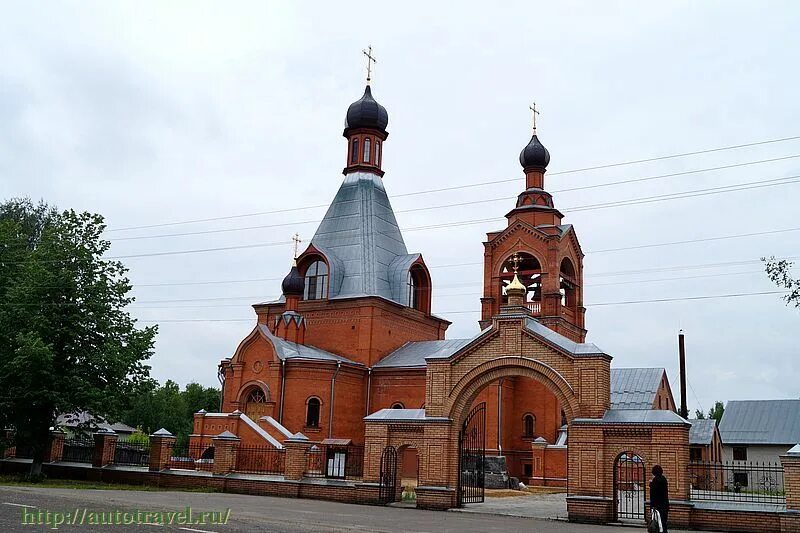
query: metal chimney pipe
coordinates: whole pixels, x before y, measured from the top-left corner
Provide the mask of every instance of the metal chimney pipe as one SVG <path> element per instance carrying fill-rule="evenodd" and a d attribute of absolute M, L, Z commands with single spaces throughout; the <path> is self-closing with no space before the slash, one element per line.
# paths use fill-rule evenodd
<path fill-rule="evenodd" d="M 681 392 L 680 416 L 685 419 L 688 419 L 687 395 L 686 386 L 686 371 L 685 348 L 684 335 L 683 330 L 680 330 L 678 338 L 679 344 L 680 386 Z"/>

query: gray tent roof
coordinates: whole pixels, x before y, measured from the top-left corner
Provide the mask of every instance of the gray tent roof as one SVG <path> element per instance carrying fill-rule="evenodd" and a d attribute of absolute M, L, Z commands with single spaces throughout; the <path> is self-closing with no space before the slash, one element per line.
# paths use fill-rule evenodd
<path fill-rule="evenodd" d="M 692 445 L 709 445 L 713 440 L 714 432 L 716 425 L 716 421 L 713 419 L 694 419 L 687 421 L 692 424 L 689 435 L 689 443 Z"/>
<path fill-rule="evenodd" d="M 424 341 L 408 342 L 384 358 L 375 365 L 375 368 L 426 368 L 426 358 L 447 358 L 451 356 L 474 339 L 451 339 L 449 340 Z"/>
<path fill-rule="evenodd" d="M 800 442 L 800 399 L 788 399 L 786 400 L 763 400 L 729 401 L 726 406 L 719 427 L 722 439 L 725 444 L 740 444 L 791 445 Z"/>
<path fill-rule="evenodd" d="M 604 351 L 594 344 L 590 343 L 577 343 L 558 333 L 552 330 L 534 318 L 530 318 L 526 320 L 526 329 L 533 333 L 538 337 L 557 348 L 574 356 L 607 355 Z"/>
<path fill-rule="evenodd" d="M 663 368 L 619 368 L 611 370 L 611 409 L 652 409 L 665 370 Z"/>
<path fill-rule="evenodd" d="M 418 253 L 409 255 L 381 178 L 373 173 L 357 172 L 347 175 L 311 241 L 312 245 L 326 255 L 329 265 L 329 298 L 342 298 L 362 296 L 380 296 L 407 306 L 405 299 L 408 267 L 418 258 Z"/>
<path fill-rule="evenodd" d="M 326 351 L 312 346 L 294 343 L 275 336 L 271 333 L 267 327 L 263 325 L 259 325 L 258 327 L 261 334 L 267 338 L 274 345 L 276 353 L 279 359 L 284 360 L 300 359 L 305 360 L 314 360 L 340 362 L 359 366 L 363 366 L 362 364 Z"/>

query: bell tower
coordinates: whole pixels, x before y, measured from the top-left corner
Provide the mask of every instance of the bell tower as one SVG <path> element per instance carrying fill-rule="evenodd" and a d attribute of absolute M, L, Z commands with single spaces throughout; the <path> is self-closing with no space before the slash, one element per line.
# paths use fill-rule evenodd
<path fill-rule="evenodd" d="M 509 286 L 513 284 L 511 295 L 517 304 L 518 282 L 525 287 L 522 306 L 531 316 L 555 331 L 577 342 L 585 341 L 583 294 L 583 254 L 573 225 L 562 224 L 563 214 L 555 207 L 552 196 L 544 187 L 544 177 L 551 155 L 538 138 L 536 130 L 536 116 L 539 112 L 533 105 L 533 134 L 529 142 L 522 150 L 519 158 L 526 180 L 526 188 L 518 195 L 515 207 L 505 215 L 509 223 L 505 229 L 487 234 L 487 240 L 484 244 L 484 288 L 481 300 L 482 314 L 480 323 L 482 328 L 490 325 L 492 316 L 501 312 L 501 306 L 509 305 Z"/>

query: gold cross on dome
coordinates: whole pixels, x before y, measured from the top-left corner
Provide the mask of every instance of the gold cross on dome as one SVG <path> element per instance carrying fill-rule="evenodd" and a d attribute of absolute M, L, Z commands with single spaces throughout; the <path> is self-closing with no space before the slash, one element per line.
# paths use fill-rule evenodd
<path fill-rule="evenodd" d="M 292 237 L 292 241 L 294 241 L 294 257 L 295 259 L 299 256 L 298 255 L 299 246 L 302 241 L 298 233 L 294 233 L 296 234 Z"/>
<path fill-rule="evenodd" d="M 513 268 L 514 273 L 516 274 L 518 270 L 519 266 L 522 261 L 522 259 L 517 252 L 514 252 L 514 253 L 511 258 L 511 261 Z"/>
<path fill-rule="evenodd" d="M 370 84 L 371 80 L 372 64 L 377 62 L 376 58 L 372 54 L 372 47 L 370 44 L 367 49 L 361 51 L 366 56 L 367 60 L 367 76 L 366 80 L 368 85 Z"/>
<path fill-rule="evenodd" d="M 533 103 L 529 108 L 532 112 L 532 126 L 533 132 L 535 135 L 537 128 L 536 122 L 537 120 L 537 116 L 541 113 L 537 110 L 536 105 L 534 101 Z"/>

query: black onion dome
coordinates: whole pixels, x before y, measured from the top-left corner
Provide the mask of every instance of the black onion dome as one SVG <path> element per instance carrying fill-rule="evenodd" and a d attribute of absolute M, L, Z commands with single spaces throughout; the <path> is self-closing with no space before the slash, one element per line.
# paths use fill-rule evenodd
<path fill-rule="evenodd" d="M 363 128 L 377 129 L 385 134 L 388 123 L 388 114 L 385 108 L 376 101 L 372 95 L 370 86 L 367 84 L 364 94 L 360 99 L 349 106 L 346 116 L 345 125 L 345 136 L 349 130 Z"/>
<path fill-rule="evenodd" d="M 284 296 L 303 296 L 305 285 L 304 279 L 300 274 L 297 265 L 294 263 L 288 275 L 282 280 L 282 292 Z"/>
<path fill-rule="evenodd" d="M 534 134 L 527 146 L 524 147 L 520 154 L 519 161 L 523 168 L 536 167 L 545 169 L 549 163 L 550 159 L 550 155 L 548 151 L 539 140 L 536 134 Z"/>

